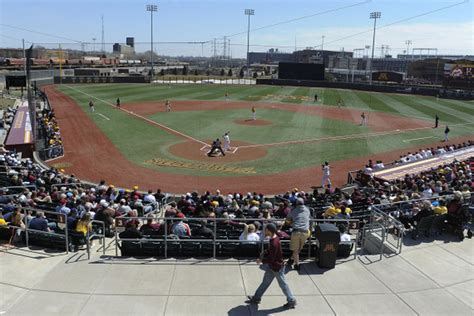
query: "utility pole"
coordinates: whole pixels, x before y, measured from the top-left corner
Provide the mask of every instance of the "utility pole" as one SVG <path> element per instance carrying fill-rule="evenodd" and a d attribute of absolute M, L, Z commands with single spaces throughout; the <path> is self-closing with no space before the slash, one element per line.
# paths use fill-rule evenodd
<path fill-rule="evenodd" d="M 374 55 L 375 43 L 376 24 L 377 19 L 381 18 L 381 12 L 371 12 L 369 17 L 371 18 L 369 19 L 374 19 L 373 38 L 372 47 L 372 51 L 370 65 L 370 70 L 369 77 L 371 86 L 372 84 L 372 80 L 373 62 Z"/>
<path fill-rule="evenodd" d="M 151 71 L 151 77 L 152 79 L 154 74 L 153 61 L 153 53 L 154 55 L 153 48 L 153 12 L 156 12 L 158 8 L 158 6 L 156 5 L 146 5 L 146 9 L 149 13 L 150 11 L 151 21 L 151 49 L 150 53 Z"/>
<path fill-rule="evenodd" d="M 103 54 L 105 51 L 105 39 L 104 22 L 104 15 L 101 15 L 101 22 L 102 26 L 101 37 L 101 50 Z"/>
<path fill-rule="evenodd" d="M 247 76 L 249 76 L 250 65 L 249 60 L 249 49 L 250 43 L 249 39 L 250 33 L 250 17 L 255 14 L 253 9 L 245 9 L 244 14 L 248 16 L 248 23 L 247 42 Z"/>

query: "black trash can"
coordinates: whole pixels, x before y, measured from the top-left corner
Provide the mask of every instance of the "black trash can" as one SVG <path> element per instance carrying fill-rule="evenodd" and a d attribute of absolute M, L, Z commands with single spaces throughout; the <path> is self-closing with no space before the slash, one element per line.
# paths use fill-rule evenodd
<path fill-rule="evenodd" d="M 316 261 L 318 262 L 318 266 L 322 268 L 327 268 L 331 269 L 335 267 L 336 259 L 337 257 L 338 247 L 340 240 L 340 233 L 336 225 L 332 224 L 323 223 L 316 226 L 315 231 L 316 242 L 317 246 L 316 257 Z"/>

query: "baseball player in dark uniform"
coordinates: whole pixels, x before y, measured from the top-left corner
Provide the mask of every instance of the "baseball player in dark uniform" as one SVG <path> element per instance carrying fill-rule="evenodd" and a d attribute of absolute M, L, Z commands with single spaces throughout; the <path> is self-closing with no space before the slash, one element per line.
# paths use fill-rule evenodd
<path fill-rule="evenodd" d="M 219 150 L 223 157 L 225 154 L 221 146 L 221 141 L 219 139 L 215 139 L 217 140 L 213 141 L 211 149 L 208 153 L 207 155 L 210 157 L 211 157 L 217 149 L 218 152 Z"/>
<path fill-rule="evenodd" d="M 117 108 L 120 108 L 120 100 L 121 99 L 117 98 L 116 103 Z"/>

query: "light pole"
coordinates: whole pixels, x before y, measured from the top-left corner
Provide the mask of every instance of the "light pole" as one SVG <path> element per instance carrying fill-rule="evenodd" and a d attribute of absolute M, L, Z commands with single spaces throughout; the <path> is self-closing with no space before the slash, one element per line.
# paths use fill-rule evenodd
<path fill-rule="evenodd" d="M 374 54 L 375 42 L 376 24 L 377 19 L 381 18 L 381 12 L 377 12 L 379 11 L 375 12 L 371 12 L 370 15 L 370 19 L 374 19 L 373 39 L 372 45 L 372 49 L 370 65 L 370 74 L 369 72 L 370 80 L 370 84 L 372 84 L 372 78 L 373 62 Z"/>
<path fill-rule="evenodd" d="M 407 46 L 406 55 L 407 53 L 407 58 L 408 60 L 409 52 L 409 47 L 412 43 L 412 41 L 410 40 L 406 40 L 405 43 Z"/>
<path fill-rule="evenodd" d="M 324 66 L 324 40 L 325 36 L 323 35 L 322 34 L 321 49 L 321 55 L 322 63 Z"/>
<path fill-rule="evenodd" d="M 253 9 L 245 9 L 244 14 L 248 16 L 248 25 L 247 42 L 247 77 L 249 74 L 249 65 L 250 67 L 249 58 L 249 46 L 250 24 L 250 17 L 255 14 Z"/>
<path fill-rule="evenodd" d="M 154 72 L 153 65 L 153 12 L 156 12 L 158 8 L 158 6 L 156 5 L 146 5 L 146 10 L 150 12 L 151 18 L 151 47 L 150 56 L 151 66 L 151 70 L 150 74 L 152 79 L 153 79 Z"/>

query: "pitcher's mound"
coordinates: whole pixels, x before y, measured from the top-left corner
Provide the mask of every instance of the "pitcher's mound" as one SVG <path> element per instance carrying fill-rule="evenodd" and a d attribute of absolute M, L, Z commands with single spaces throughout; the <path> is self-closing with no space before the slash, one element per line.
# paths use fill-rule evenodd
<path fill-rule="evenodd" d="M 261 119 L 254 120 L 250 119 L 238 119 L 240 120 L 235 120 L 234 123 L 242 125 L 259 126 L 271 125 L 274 124 L 270 121 Z"/>

